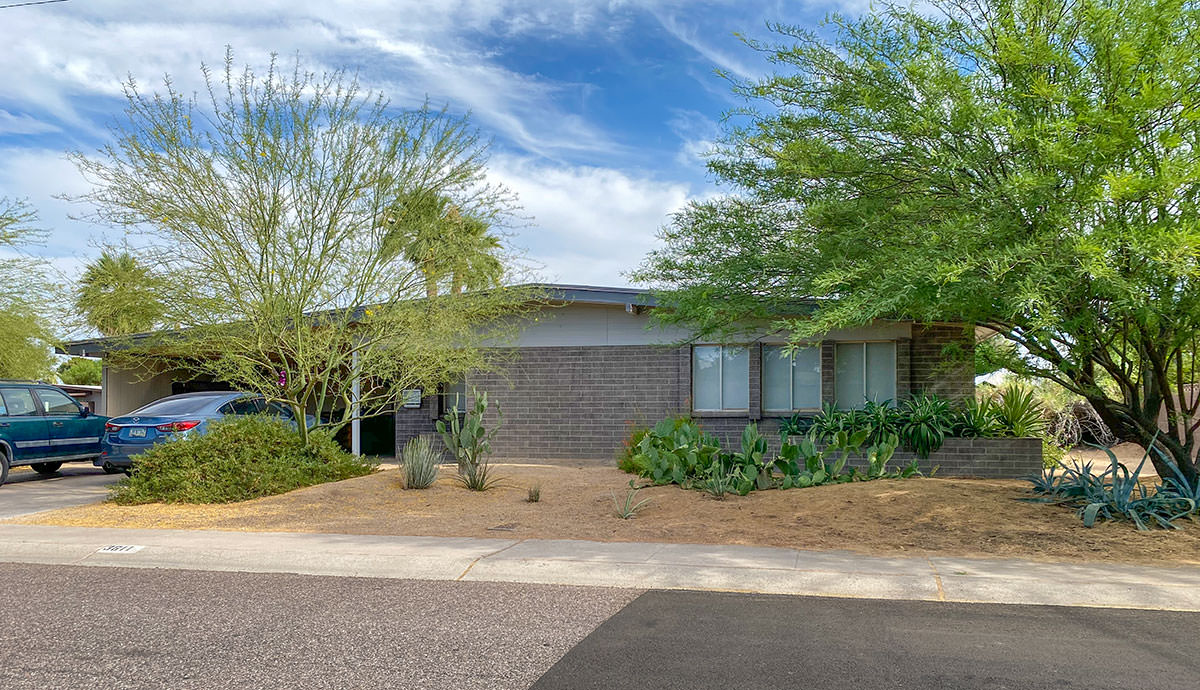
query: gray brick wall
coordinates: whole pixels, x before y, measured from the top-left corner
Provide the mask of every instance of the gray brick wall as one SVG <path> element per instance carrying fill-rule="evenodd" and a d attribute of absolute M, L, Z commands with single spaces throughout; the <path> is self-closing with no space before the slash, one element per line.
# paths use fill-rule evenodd
<path fill-rule="evenodd" d="M 686 403 L 690 396 L 690 354 L 685 347 L 651 346 L 556 347 L 521 348 L 492 370 L 469 375 L 467 384 L 489 392 L 489 398 L 499 404 L 504 420 L 492 445 L 497 458 L 528 459 L 611 460 L 632 424 L 648 425 L 687 409 Z"/>
<path fill-rule="evenodd" d="M 690 412 L 691 388 L 691 347 L 639 345 L 635 346 L 577 346 L 533 347 L 498 351 L 494 368 L 468 376 L 467 384 L 486 391 L 501 407 L 504 419 L 493 445 L 496 458 L 606 462 L 612 459 L 633 425 L 649 425 L 665 417 Z M 948 397 L 965 398 L 974 393 L 973 368 L 963 364 L 946 364 L 942 353 L 946 345 L 964 339 L 963 329 L 957 326 L 914 327 L 913 340 L 897 343 L 898 397 L 910 391 L 929 390 Z M 704 428 L 720 438 L 725 448 L 736 448 L 745 425 L 753 419 L 759 421 L 762 433 L 770 439 L 777 438 L 778 420 L 761 417 L 761 346 L 751 346 L 750 369 L 751 414 L 696 416 Z M 438 399 L 428 395 L 417 409 L 400 409 L 396 414 L 397 448 L 416 435 L 433 433 Z M 823 397 L 832 400 L 834 389 L 834 345 L 828 341 L 822 345 Z M 943 473 L 966 462 L 959 457 L 967 452 L 948 442 Z M 1019 460 L 1023 468 L 1031 462 Z"/>
<path fill-rule="evenodd" d="M 914 393 L 921 392 L 933 393 L 949 399 L 964 400 L 974 395 L 974 363 L 970 355 L 960 358 L 948 357 L 947 348 L 956 344 L 961 355 L 969 355 L 973 349 L 973 341 L 960 325 L 931 325 L 927 326 L 913 325 L 913 337 L 909 349 L 910 392 Z"/>

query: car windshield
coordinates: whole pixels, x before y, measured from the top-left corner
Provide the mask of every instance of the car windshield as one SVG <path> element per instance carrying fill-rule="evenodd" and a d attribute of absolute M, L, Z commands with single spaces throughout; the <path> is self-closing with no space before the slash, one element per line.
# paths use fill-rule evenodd
<path fill-rule="evenodd" d="M 220 398 L 216 396 L 195 396 L 189 397 L 166 398 L 149 404 L 129 414 L 140 416 L 169 416 L 193 414 L 204 411 Z"/>

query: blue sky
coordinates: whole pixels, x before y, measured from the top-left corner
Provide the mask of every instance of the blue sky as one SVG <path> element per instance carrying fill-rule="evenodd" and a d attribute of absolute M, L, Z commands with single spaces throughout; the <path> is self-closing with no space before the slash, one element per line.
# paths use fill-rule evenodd
<path fill-rule="evenodd" d="M 129 74 L 148 87 L 167 73 L 185 90 L 198 84 L 200 62 L 219 63 L 228 44 L 241 64 L 264 65 L 272 51 L 288 57 L 298 52 L 309 67 L 357 69 L 364 84 L 385 94 L 400 108 L 426 99 L 472 113 L 476 123 L 494 142 L 491 174 L 518 194 L 530 223 L 516 230 L 512 242 L 526 251 L 548 281 L 627 285 L 625 276 L 655 244 L 655 232 L 686 200 L 714 193 L 699 156 L 716 134 L 720 114 L 736 105 L 716 68 L 744 77 L 759 75 L 768 67 L 760 55 L 742 45 L 734 33 L 763 37 L 767 20 L 815 27 L 829 10 L 860 11 L 862 6 L 761 0 L 644 0 L 481 0 L 411 1 L 211 0 L 203 3 L 108 0 L 71 0 L 65 3 L 0 10 L 0 151 L 0 196 L 29 198 L 51 235 L 44 253 L 68 274 L 121 233 L 69 218 L 87 211 L 52 197 L 85 191 L 86 183 L 63 157 L 65 150 L 93 151 L 105 139 L 105 126 L 121 109 L 120 84 Z"/>

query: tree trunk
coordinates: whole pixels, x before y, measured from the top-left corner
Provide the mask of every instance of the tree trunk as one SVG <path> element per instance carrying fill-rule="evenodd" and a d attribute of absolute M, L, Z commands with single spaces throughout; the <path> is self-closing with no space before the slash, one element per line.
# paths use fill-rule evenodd
<path fill-rule="evenodd" d="M 1190 439 L 1179 439 L 1177 433 L 1159 430 L 1157 413 L 1152 415 L 1147 412 L 1140 414 L 1126 406 L 1109 399 L 1097 397 L 1088 399 L 1096 412 L 1120 440 L 1134 443 L 1147 450 L 1150 462 L 1162 480 L 1177 479 L 1176 473 L 1160 454 L 1148 451 L 1152 444 L 1163 452 L 1193 488 L 1200 485 L 1200 468 L 1193 453 L 1196 444 Z"/>

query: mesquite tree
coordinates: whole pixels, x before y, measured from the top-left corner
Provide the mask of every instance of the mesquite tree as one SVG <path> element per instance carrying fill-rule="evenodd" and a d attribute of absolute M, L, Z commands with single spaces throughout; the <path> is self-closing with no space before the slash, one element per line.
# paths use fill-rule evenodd
<path fill-rule="evenodd" d="M 1172 477 L 1167 458 L 1197 483 L 1197 338 L 1200 327 L 1200 69 L 1200 9 L 1193 3 L 1164 0 L 934 0 L 919 11 L 888 4 L 855 20 L 833 17 L 821 35 L 779 25 L 780 43 L 755 44 L 778 70 L 772 77 L 735 83 L 749 105 L 733 115 L 709 169 L 737 193 L 688 207 L 664 231 L 665 247 L 648 258 L 638 277 L 658 284 L 675 310 L 662 315 L 716 330 L 740 319 L 787 314 L 798 298 L 821 297 L 815 314 L 784 323 L 798 338 L 880 318 L 967 322 L 993 331 L 1013 344 L 1007 368 L 1056 382 L 1085 397 L 1119 438 L 1148 446 L 1154 438 L 1166 457 L 1153 456 L 1158 473 Z M 1159 434 L 1161 412 L 1170 421 Z"/>

